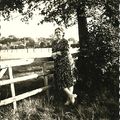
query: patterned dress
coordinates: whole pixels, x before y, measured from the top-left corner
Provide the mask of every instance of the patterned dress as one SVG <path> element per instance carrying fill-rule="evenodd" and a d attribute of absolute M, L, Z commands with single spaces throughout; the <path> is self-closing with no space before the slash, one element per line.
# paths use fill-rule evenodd
<path fill-rule="evenodd" d="M 71 73 L 71 68 L 69 59 L 68 54 L 69 48 L 68 41 L 64 39 L 63 39 L 58 42 L 57 40 L 53 41 L 52 46 L 52 51 L 53 53 L 59 51 L 61 52 L 61 55 L 57 55 L 56 59 L 54 59 L 54 71 L 55 69 L 54 74 L 54 78 L 55 84 L 58 89 L 62 89 L 68 87 L 68 88 L 74 85 L 72 71 Z"/>

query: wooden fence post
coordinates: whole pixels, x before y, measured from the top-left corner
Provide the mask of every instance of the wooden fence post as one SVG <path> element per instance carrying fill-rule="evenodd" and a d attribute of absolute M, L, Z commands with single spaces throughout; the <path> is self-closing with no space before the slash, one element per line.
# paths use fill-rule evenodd
<path fill-rule="evenodd" d="M 12 83 L 10 84 L 11 88 L 11 91 L 12 97 L 15 97 L 15 88 L 14 83 Z M 10 80 L 14 79 L 13 78 L 13 74 L 12 67 L 8 66 L 10 67 L 8 67 Z M 15 111 L 17 108 L 17 104 L 15 100 L 13 103 L 13 107 Z"/>
<path fill-rule="evenodd" d="M 47 68 L 46 63 L 43 63 L 43 68 L 44 80 L 44 85 L 47 86 L 48 86 L 48 77 L 46 75 L 46 66 Z M 47 101 L 48 100 L 49 102 L 49 90 L 46 90 Z"/>

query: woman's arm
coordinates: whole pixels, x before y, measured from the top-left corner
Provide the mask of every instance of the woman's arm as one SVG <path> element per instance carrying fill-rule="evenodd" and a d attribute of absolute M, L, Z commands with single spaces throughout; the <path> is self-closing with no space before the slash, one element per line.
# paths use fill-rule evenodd
<path fill-rule="evenodd" d="M 61 52 L 59 51 L 55 52 L 54 53 L 53 51 L 52 56 L 54 60 L 57 56 L 57 55 L 61 55 Z"/>
<path fill-rule="evenodd" d="M 75 66 L 74 60 L 70 52 L 68 52 L 68 56 L 70 63 L 72 70 Z"/>

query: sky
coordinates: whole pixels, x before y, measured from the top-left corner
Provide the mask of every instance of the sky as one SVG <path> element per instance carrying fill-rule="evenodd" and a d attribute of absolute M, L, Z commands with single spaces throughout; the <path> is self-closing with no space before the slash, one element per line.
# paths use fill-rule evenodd
<path fill-rule="evenodd" d="M 9 21 L 3 21 L 5 20 L 1 19 L 1 28 L 0 33 L 1 31 L 1 37 L 8 37 L 9 35 L 13 35 L 19 38 L 24 37 L 31 37 L 35 39 L 40 37 L 44 37 L 46 38 L 50 37 L 50 35 L 54 34 L 54 29 L 59 26 L 52 23 L 46 23 L 38 25 L 37 25 L 39 18 L 38 16 L 34 16 L 34 18 L 28 22 L 30 23 L 28 24 L 26 24 L 19 19 L 22 17 L 17 14 L 13 14 L 13 19 L 12 19 Z M 78 40 L 78 27 L 79 26 L 75 25 L 71 27 L 70 27 L 67 29 L 63 28 L 65 29 L 65 38 L 67 39 L 72 37 L 73 38 L 76 40 Z"/>

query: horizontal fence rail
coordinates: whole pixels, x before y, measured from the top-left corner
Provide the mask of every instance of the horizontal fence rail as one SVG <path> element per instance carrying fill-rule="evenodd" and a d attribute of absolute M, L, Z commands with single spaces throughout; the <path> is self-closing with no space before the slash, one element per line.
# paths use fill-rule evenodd
<path fill-rule="evenodd" d="M 7 85 L 13 83 L 22 82 L 20 81 L 25 81 L 39 77 L 38 76 L 38 74 L 34 74 L 25 76 L 22 77 L 14 78 L 11 80 L 4 80 L 0 81 L 0 86 Z"/>
<path fill-rule="evenodd" d="M 50 85 L 48 86 L 47 86 L 33 90 L 34 91 L 27 92 L 20 95 L 15 96 L 4 100 L 0 101 L 0 106 L 9 104 L 13 102 L 17 102 L 18 101 L 26 98 L 37 94 L 43 91 L 44 90 L 45 90 L 51 87 Z"/>
<path fill-rule="evenodd" d="M 35 59 L 21 59 L 17 60 L 10 60 L 0 61 L 0 70 L 2 68 L 6 68 L 12 66 L 10 67 L 18 66 L 31 64 L 34 60 Z"/>
<path fill-rule="evenodd" d="M 27 49 L 14 49 L 4 50 L 0 50 L 0 58 L 1 60 L 6 59 L 22 59 L 25 58 L 23 59 L 27 58 L 25 59 L 32 58 L 46 58 L 51 57 L 52 53 L 52 48 L 29 48 Z M 78 50 L 78 48 L 71 48 L 70 51 L 72 53 L 76 53 Z"/>

